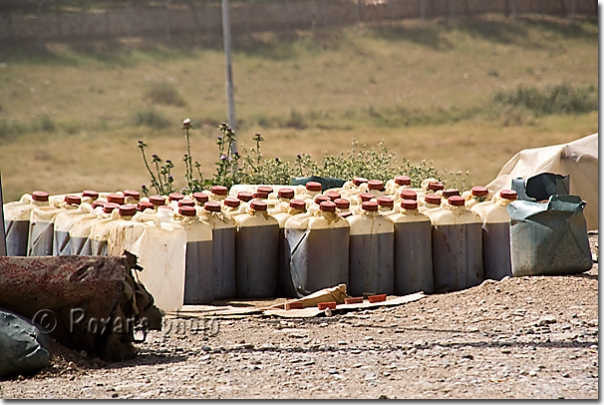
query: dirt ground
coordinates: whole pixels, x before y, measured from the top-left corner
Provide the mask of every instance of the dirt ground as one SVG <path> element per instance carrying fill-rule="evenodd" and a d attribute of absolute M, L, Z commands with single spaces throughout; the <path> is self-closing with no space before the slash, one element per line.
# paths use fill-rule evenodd
<path fill-rule="evenodd" d="M 499 282 L 489 281 L 464 291 L 433 295 L 406 305 L 300 320 L 248 316 L 244 318 L 212 320 L 203 332 L 193 326 L 150 333 L 145 343 L 138 344 L 139 354 L 135 359 L 116 363 L 107 363 L 64 348 L 54 343 L 52 349 L 52 366 L 31 377 L 21 377 L 0 382 L 0 398 L 224 398 L 312 399 L 316 398 L 505 399 L 598 399 L 598 266 L 595 262 L 591 270 L 580 275 L 507 278 Z M 590 241 L 595 248 L 598 235 L 590 235 Z"/>

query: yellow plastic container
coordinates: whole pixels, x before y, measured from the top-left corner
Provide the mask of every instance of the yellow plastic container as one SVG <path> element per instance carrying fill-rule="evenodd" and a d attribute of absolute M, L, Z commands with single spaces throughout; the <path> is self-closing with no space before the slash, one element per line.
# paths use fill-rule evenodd
<path fill-rule="evenodd" d="M 315 196 L 322 193 L 322 187 L 321 183 L 315 182 L 307 182 L 305 186 L 304 192 L 296 194 L 294 198 L 296 199 L 305 201 L 307 205 L 307 210 L 314 200 Z"/>
<path fill-rule="evenodd" d="M 482 218 L 483 265 L 485 279 L 501 280 L 505 276 L 513 277 L 511 257 L 510 232 L 510 217 L 507 211 L 507 206 L 513 201 L 517 200 L 517 192 L 510 190 L 502 190 L 499 194 L 494 196 L 493 200 L 475 204 L 471 209 Z"/>
<path fill-rule="evenodd" d="M 137 213 L 123 230 L 121 241 L 111 238 L 117 249 L 121 247 L 138 256 L 138 263 L 144 270 L 136 274 L 145 287 L 153 296 L 156 305 L 165 311 L 177 311 L 182 308 L 184 301 L 185 277 L 185 262 L 187 238 L 186 232 L 180 224 L 158 215 L 154 214 Z"/>
<path fill-rule="evenodd" d="M 349 275 L 349 296 L 359 296 L 365 293 L 382 294 L 392 294 L 394 290 L 394 223 L 379 213 L 377 202 L 371 201 L 362 202 L 361 213 L 346 218 L 350 224 Z"/>
<path fill-rule="evenodd" d="M 429 215 L 434 211 L 440 209 L 442 204 L 442 199 L 440 195 L 436 194 L 427 194 L 424 196 L 418 196 L 418 201 L 419 211 L 424 214 Z"/>
<path fill-rule="evenodd" d="M 184 305 L 204 305 L 211 304 L 214 298 L 214 289 L 215 285 L 214 281 L 212 228 L 210 224 L 199 220 L 195 207 L 191 206 L 181 206 L 177 214 L 175 214 L 175 222 L 178 222 L 186 232 L 187 236 L 185 259 L 185 277 L 184 300 Z"/>
<path fill-rule="evenodd" d="M 385 186 L 386 188 L 386 194 L 391 196 L 396 200 L 400 195 L 400 191 L 411 188 L 411 178 L 407 176 L 403 176 L 401 175 L 387 181 Z"/>
<path fill-rule="evenodd" d="M 348 254 L 349 248 L 350 224 L 336 213 L 336 203 L 329 201 L 323 201 L 320 206 L 318 215 L 302 214 L 291 216 L 285 223 L 285 259 L 289 266 L 289 272 L 285 274 L 285 281 L 286 294 L 291 297 L 301 297 L 326 287 L 331 287 L 341 284 L 348 284 L 349 259 Z"/>
<path fill-rule="evenodd" d="M 482 257 L 482 221 L 478 214 L 474 213 L 465 206 L 465 200 L 459 196 L 452 196 L 440 210 L 435 210 L 430 216 L 432 227 L 432 239 L 434 286 L 436 292 L 447 292 L 465 289 L 480 284 L 484 279 L 484 271 Z"/>
<path fill-rule="evenodd" d="M 80 194 L 81 200 L 81 202 L 84 203 L 91 205 L 99 198 L 100 193 L 96 191 L 92 190 L 85 190 Z"/>
<path fill-rule="evenodd" d="M 250 203 L 248 213 L 235 217 L 238 226 L 236 238 L 236 274 L 237 298 L 268 298 L 274 296 L 277 283 L 278 257 L 277 252 L 279 232 L 279 225 L 276 219 L 268 214 L 266 202 L 254 199 Z"/>
<path fill-rule="evenodd" d="M 24 194 L 19 201 L 5 203 L 3 207 L 6 247 L 8 256 L 27 256 L 30 220 L 31 216 L 31 211 L 36 207 L 48 206 L 48 194 L 41 191 L 37 191 L 31 194 Z M 37 194 L 36 200 L 32 197 Z"/>
<path fill-rule="evenodd" d="M 274 216 L 281 213 L 286 213 L 289 209 L 291 200 L 295 197 L 295 189 L 288 187 L 283 187 L 278 190 L 276 198 L 276 203 L 273 208 L 268 210 L 269 214 Z"/>
<path fill-rule="evenodd" d="M 72 255 L 71 242 L 69 232 L 76 222 L 83 217 L 90 214 L 92 211 L 92 205 L 85 203 L 81 204 L 81 197 L 74 195 L 67 195 L 63 205 L 64 210 L 56 215 L 54 226 L 53 249 L 53 256 L 65 256 Z"/>
<path fill-rule="evenodd" d="M 235 298 L 236 294 L 236 269 L 235 265 L 236 255 L 236 232 L 237 228 L 236 223 L 233 218 L 225 213 L 218 202 L 207 202 L 201 211 L 198 211 L 198 215 L 201 221 L 209 225 L 212 230 L 212 261 L 213 275 L 214 299 L 228 299 Z M 228 197 L 224 201 L 235 198 L 233 197 Z"/>
<path fill-rule="evenodd" d="M 135 190 L 124 190 L 123 192 L 124 198 L 125 196 L 124 204 L 137 206 L 136 205 L 140 202 L 141 198 L 141 197 L 139 192 Z"/>
<path fill-rule="evenodd" d="M 394 214 L 394 201 L 392 197 L 388 196 L 381 196 L 377 198 L 378 208 L 378 212 L 383 215 L 388 216 Z"/>
<path fill-rule="evenodd" d="M 78 221 L 74 223 L 69 231 L 69 235 L 71 246 L 71 255 L 83 255 L 87 256 L 92 255 L 92 250 L 90 238 L 90 232 L 93 225 L 104 217 L 103 208 L 104 204 L 102 204 L 97 200 L 92 206 L 92 213 L 79 217 Z"/>
<path fill-rule="evenodd" d="M 276 296 L 280 297 L 285 296 L 287 290 L 292 295 L 294 290 L 291 284 L 291 278 L 289 277 L 289 262 L 286 258 L 285 249 L 286 249 L 285 234 L 285 224 L 287 220 L 293 216 L 301 216 L 307 213 L 305 201 L 292 199 L 289 203 L 288 209 L 273 215 L 279 225 L 278 258 L 278 266 L 277 281 Z M 287 280 L 289 284 L 287 288 L 285 286 L 285 280 Z"/>
<path fill-rule="evenodd" d="M 220 202 L 225 199 L 228 195 L 228 191 L 227 187 L 215 185 L 217 186 L 212 186 L 209 195 L 209 200 L 212 201 L 216 201 Z"/>
<path fill-rule="evenodd" d="M 394 288 L 394 295 L 404 295 L 422 291 L 426 293 L 434 293 L 434 284 L 432 254 L 432 225 L 429 217 L 419 212 L 416 200 L 406 200 L 401 201 L 399 212 L 388 217 L 394 224 L 395 229 L 394 262 L 395 283 Z"/>
<path fill-rule="evenodd" d="M 99 256 L 105 256 L 109 255 L 109 235 L 111 224 L 121 219 L 120 210 L 119 211 L 120 206 L 115 203 L 108 203 L 103 206 L 103 216 L 91 226 L 89 236 L 92 255 Z M 121 255 L 124 252 L 120 252 Z"/>
<path fill-rule="evenodd" d="M 54 225 L 55 219 L 58 213 L 62 211 L 60 207 L 48 205 L 40 206 L 36 205 L 31 211 L 31 215 L 29 223 L 29 230 L 27 250 L 27 256 L 52 256 L 53 251 Z M 48 196 L 41 193 L 32 193 L 32 200 L 42 202 L 47 200 Z"/>

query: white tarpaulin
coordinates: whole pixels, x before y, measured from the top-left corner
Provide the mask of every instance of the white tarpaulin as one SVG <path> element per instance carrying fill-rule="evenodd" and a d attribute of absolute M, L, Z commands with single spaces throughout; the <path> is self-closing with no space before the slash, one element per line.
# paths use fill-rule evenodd
<path fill-rule="evenodd" d="M 525 149 L 518 153 L 504 165 L 495 179 L 486 186 L 495 193 L 502 189 L 510 189 L 512 180 L 517 177 L 528 178 L 543 172 L 547 172 L 564 175 L 570 175 L 570 193 L 581 197 L 587 204 L 584 212 L 588 230 L 598 230 L 598 135 L 597 133 L 569 143 L 533 149 Z"/>

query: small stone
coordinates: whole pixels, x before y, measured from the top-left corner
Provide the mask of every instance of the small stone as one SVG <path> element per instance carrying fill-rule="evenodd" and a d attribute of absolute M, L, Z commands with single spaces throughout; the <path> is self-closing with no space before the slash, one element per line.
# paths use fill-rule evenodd
<path fill-rule="evenodd" d="M 386 377 L 391 375 L 391 373 L 389 372 L 383 372 L 383 375 L 386 376 Z"/>
<path fill-rule="evenodd" d="M 369 341 L 373 341 L 375 339 L 371 336 L 367 336 L 366 335 L 365 340 Z"/>
<path fill-rule="evenodd" d="M 207 352 L 212 350 L 212 348 L 210 346 L 204 345 L 202 346 L 202 350 Z"/>
<path fill-rule="evenodd" d="M 507 354 L 511 353 L 511 349 L 507 348 L 502 348 L 501 351 L 501 353 L 506 354 Z"/>
<path fill-rule="evenodd" d="M 467 358 L 465 359 L 473 360 L 474 358 L 474 356 L 470 354 L 466 354 L 461 357 L 463 358 Z"/>
<path fill-rule="evenodd" d="M 495 290 L 496 293 L 500 293 L 502 291 L 500 287 L 496 287 Z"/>
<path fill-rule="evenodd" d="M 113 393 L 112 396 L 112 398 L 116 398 L 120 395 L 117 393 Z"/>
<path fill-rule="evenodd" d="M 334 375 L 332 374 L 337 374 L 338 372 L 338 370 L 336 369 L 331 369 L 327 371 L 329 372 L 327 373 Z"/>
<path fill-rule="evenodd" d="M 549 315 L 547 316 L 541 317 L 535 324 L 535 326 L 544 326 L 550 324 L 556 323 L 557 319 L 553 316 Z"/>
<path fill-rule="evenodd" d="M 569 376 L 571 375 L 567 372 L 566 372 L 562 374 L 562 377 L 567 378 L 571 377 Z"/>
<path fill-rule="evenodd" d="M 336 344 L 341 345 L 347 345 L 347 342 L 345 341 L 338 341 L 338 343 Z"/>
<path fill-rule="evenodd" d="M 528 375 L 533 377 L 537 375 L 537 372 L 534 370 L 532 370 L 528 373 L 530 374 Z"/>
<path fill-rule="evenodd" d="M 352 366 L 354 368 L 359 368 L 363 366 L 363 364 L 361 363 L 357 363 Z"/>
<path fill-rule="evenodd" d="M 305 366 L 308 366 L 316 364 L 315 363 L 315 361 L 314 360 L 310 360 L 302 364 Z"/>

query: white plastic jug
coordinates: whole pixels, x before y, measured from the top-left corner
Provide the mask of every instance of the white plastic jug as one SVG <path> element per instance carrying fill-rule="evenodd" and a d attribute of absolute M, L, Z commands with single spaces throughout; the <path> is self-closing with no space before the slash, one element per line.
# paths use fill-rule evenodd
<path fill-rule="evenodd" d="M 31 215 L 29 223 L 29 228 L 27 256 L 52 256 L 53 250 L 54 228 L 54 224 L 56 216 L 62 209 L 56 206 L 35 206 L 31 211 Z M 45 197 L 41 194 L 35 193 L 31 195 L 34 201 L 43 201 Z"/>
<path fill-rule="evenodd" d="M 83 217 L 90 214 L 92 211 L 92 205 L 85 203 L 81 203 L 81 197 L 74 195 L 69 195 L 65 197 L 64 210 L 56 215 L 54 226 L 53 251 L 53 256 L 65 256 L 72 255 L 71 241 L 69 233 L 73 226 L 77 222 Z"/>
<path fill-rule="evenodd" d="M 4 218 L 5 236 L 7 252 L 7 256 L 27 256 L 27 252 L 29 233 L 29 228 L 31 212 L 35 206 L 48 206 L 48 200 L 37 198 L 35 201 L 30 194 L 24 194 L 19 201 L 5 203 L 3 206 Z M 33 193 L 43 193 L 48 197 L 47 193 L 38 191 Z"/>

